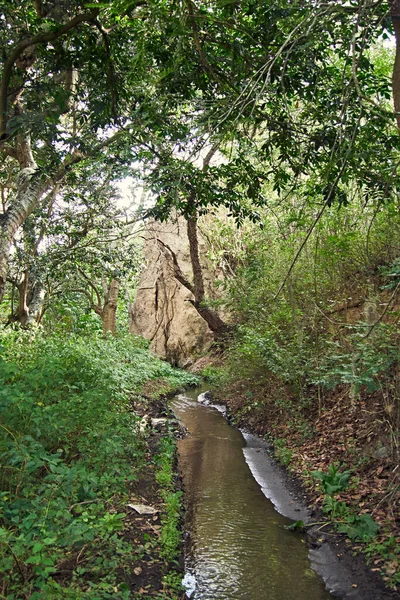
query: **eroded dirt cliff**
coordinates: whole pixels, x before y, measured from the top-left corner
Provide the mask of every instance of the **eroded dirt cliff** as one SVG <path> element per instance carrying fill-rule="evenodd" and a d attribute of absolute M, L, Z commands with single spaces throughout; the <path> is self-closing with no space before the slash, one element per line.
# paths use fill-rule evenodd
<path fill-rule="evenodd" d="M 151 350 L 160 357 L 176 365 L 186 366 L 200 354 L 209 348 L 213 341 L 213 335 L 206 323 L 191 303 L 194 295 L 177 279 L 176 272 L 178 266 L 184 278 L 192 281 L 192 271 L 185 220 L 180 217 L 165 223 L 151 222 L 147 225 L 143 250 L 144 264 L 134 304 L 130 316 L 130 332 L 144 336 L 151 341 Z M 206 257 L 206 248 L 199 231 L 201 262 L 202 260 L 204 282 L 207 298 L 216 299 L 215 280 L 219 277 Z"/>

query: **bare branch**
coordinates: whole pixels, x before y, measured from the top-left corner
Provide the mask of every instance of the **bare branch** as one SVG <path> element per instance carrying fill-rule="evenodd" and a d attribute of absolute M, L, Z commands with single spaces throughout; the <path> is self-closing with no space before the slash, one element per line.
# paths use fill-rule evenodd
<path fill-rule="evenodd" d="M 173 261 L 174 273 L 175 278 L 194 295 L 195 292 L 194 287 L 188 280 L 183 273 L 178 263 L 176 255 L 170 247 L 161 240 L 157 238 L 157 243 L 161 246 L 167 250 Z"/>
<path fill-rule="evenodd" d="M 89 277 L 83 270 L 81 267 L 77 266 L 77 270 L 88 283 L 89 285 L 93 290 L 96 296 L 98 302 L 98 306 L 102 306 L 102 302 L 100 294 L 97 288 L 90 278 Z"/>

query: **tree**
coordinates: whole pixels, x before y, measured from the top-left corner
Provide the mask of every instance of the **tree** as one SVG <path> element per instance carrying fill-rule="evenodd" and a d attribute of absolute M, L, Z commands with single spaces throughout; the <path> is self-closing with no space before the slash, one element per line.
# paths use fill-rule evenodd
<path fill-rule="evenodd" d="M 78 0 L 59 2 L 22 0 L 17 4 L 5 0 L 0 4 L 1 40 L 4 55 L 0 89 L 0 152 L 5 159 L 3 177 L 12 172 L 12 177 L 3 196 L 3 211 L 0 215 L 0 301 L 4 293 L 9 253 L 17 232 L 32 212 L 43 204 L 50 191 L 63 183 L 78 164 L 96 161 L 98 165 L 114 162 L 114 177 L 119 177 L 135 157 L 133 132 L 143 130 L 142 111 L 151 93 L 146 84 L 152 78 L 155 63 L 153 56 L 140 54 L 140 45 L 147 34 L 154 41 L 157 37 L 157 5 L 152 9 L 140 1 L 130 2 L 93 3 L 91 9 L 84 9 Z M 161 40 L 154 44 L 154 52 L 159 52 Z"/>
<path fill-rule="evenodd" d="M 320 200 L 319 219 L 330 204 L 349 202 L 348 181 L 356 181 L 367 199 L 379 195 L 384 202 L 398 194 L 396 163 L 400 145 L 389 106 L 391 82 L 376 70 L 371 56 L 372 45 L 396 23 L 398 2 L 337 0 L 330 2 L 270 0 L 267 5 L 259 0 L 229 3 L 118 1 L 94 3 L 85 11 L 77 1 L 59 3 L 22 1 L 16 10 L 12 3 L 3 1 L 1 19 L 5 24 L 2 42 L 6 51 L 0 92 L 2 152 L 14 165 L 12 183 L 1 217 L 0 256 L 0 298 L 3 292 L 10 245 L 21 225 L 55 185 L 60 185 L 77 164 L 95 159 L 106 164 L 114 160 L 116 170 L 127 172 L 134 161 L 152 171 L 146 175 L 158 197 L 159 213 L 165 214 L 174 207 L 184 214 L 203 211 L 222 203 L 240 219 L 245 215 L 256 217 L 257 206 L 265 204 L 264 185 L 267 181 L 284 197 L 295 186 Z M 226 161 L 203 174 L 188 156 L 217 143 Z"/>
<path fill-rule="evenodd" d="M 186 136 L 176 144 L 167 144 L 177 126 L 172 122 L 150 142 L 153 170 L 148 180 L 158 198 L 155 214 L 164 219 L 172 208 L 187 216 L 194 210 L 203 212 L 223 203 L 239 221 L 245 216 L 257 218 L 257 207 L 268 205 L 266 190 L 272 187 L 285 203 L 295 188 L 299 207 L 312 198 L 316 216 L 294 257 L 296 261 L 319 221 L 331 205 L 343 206 L 351 201 L 355 185 L 367 204 L 395 202 L 399 195 L 398 172 L 400 141 L 391 104 L 392 86 L 397 82 L 397 58 L 392 80 L 375 65 L 374 48 L 383 35 L 387 37 L 397 19 L 398 2 L 294 2 L 290 4 L 276 0 L 268 3 L 252 2 L 215 4 L 212 11 L 203 3 L 190 2 L 180 64 L 187 67 L 197 61 L 200 67 L 194 74 L 183 68 L 169 73 L 160 84 L 160 89 L 166 96 L 178 87 L 186 93 L 190 85 L 197 91 L 190 96 L 184 94 L 179 119 L 187 125 Z M 205 174 L 193 163 L 193 158 L 204 148 L 217 142 L 225 160 Z M 186 200 L 194 189 L 194 206 Z M 265 27 L 266 14 L 269 26 Z"/>
<path fill-rule="evenodd" d="M 112 174 L 108 168 L 99 174 L 94 164 L 85 168 L 81 165 L 79 169 L 79 184 L 73 179 L 68 186 L 68 177 L 62 190 L 55 190 L 44 207 L 38 208 L 25 222 L 18 238 L 14 240 L 14 250 L 10 259 L 8 278 L 18 293 L 19 300 L 16 310 L 12 312 L 11 319 L 27 326 L 41 321 L 44 313 L 55 300 L 76 292 L 83 294 L 88 299 L 90 307 L 101 317 L 105 330 L 114 329 L 115 325 L 110 318 L 111 312 L 116 310 L 116 295 L 120 281 L 125 281 L 138 270 L 138 253 L 135 237 L 136 218 L 119 205 L 121 196 L 111 181 Z"/>

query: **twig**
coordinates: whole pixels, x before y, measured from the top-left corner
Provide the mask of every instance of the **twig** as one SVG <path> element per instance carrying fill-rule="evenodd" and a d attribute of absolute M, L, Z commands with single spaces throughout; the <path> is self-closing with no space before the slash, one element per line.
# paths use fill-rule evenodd
<path fill-rule="evenodd" d="M 67 509 L 70 511 L 72 511 L 75 507 L 88 504 L 97 503 L 99 500 L 95 498 L 95 499 L 79 502 L 72 505 Z"/>
<path fill-rule="evenodd" d="M 75 28 L 80 24 L 84 22 L 89 22 L 96 18 L 100 10 L 96 8 L 90 12 L 76 16 L 56 31 L 42 32 L 29 38 L 21 40 L 12 50 L 5 62 L 2 79 L 0 87 L 0 140 L 6 138 L 6 127 L 8 96 L 7 92 L 11 77 L 13 68 L 15 63 L 24 50 L 30 46 L 32 46 L 53 41 L 64 35 Z"/>
<path fill-rule="evenodd" d="M 14 559 L 18 569 L 24 582 L 26 582 L 26 576 L 22 569 L 21 564 L 18 558 L 15 554 L 11 546 L 6 541 L 6 545 L 11 553 Z"/>
<path fill-rule="evenodd" d="M 340 179 L 347 165 L 347 159 L 353 146 L 356 136 L 362 113 L 362 109 L 361 108 L 353 133 L 346 155 L 343 160 L 341 167 L 330 189 L 326 199 L 322 207 L 318 213 L 306 236 L 295 255 L 283 281 L 278 290 L 274 298 L 276 300 L 283 289 L 288 279 L 302 252 L 315 228 L 325 211 L 327 207 L 331 204 L 333 195 L 336 189 Z"/>
<path fill-rule="evenodd" d="M 79 564 L 79 560 L 81 556 L 85 549 L 86 549 L 87 545 L 85 544 L 80 551 L 76 559 L 76 563 L 77 565 Z"/>
<path fill-rule="evenodd" d="M 350 327 L 344 323 L 339 321 L 335 321 L 329 318 L 325 312 L 324 313 L 315 301 L 314 304 L 314 305 L 317 309 L 323 316 L 325 318 L 332 324 L 334 325 L 338 325 L 346 327 Z"/>
<path fill-rule="evenodd" d="M 400 281 L 399 281 L 395 288 L 393 293 L 388 302 L 384 310 L 380 316 L 377 320 L 370 328 L 367 334 L 362 338 L 360 339 L 367 339 L 375 328 L 382 320 L 388 311 L 390 306 L 398 291 L 400 287 Z"/>

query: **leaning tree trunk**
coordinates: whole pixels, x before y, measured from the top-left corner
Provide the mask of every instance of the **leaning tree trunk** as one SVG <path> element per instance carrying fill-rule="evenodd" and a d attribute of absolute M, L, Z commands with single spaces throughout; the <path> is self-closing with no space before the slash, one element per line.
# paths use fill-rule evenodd
<path fill-rule="evenodd" d="M 205 294 L 203 272 L 200 260 L 198 237 L 197 220 L 196 216 L 191 216 L 187 218 L 187 234 L 189 243 L 189 247 L 193 276 L 193 288 L 194 300 L 191 302 L 199 314 L 206 322 L 211 330 L 214 334 L 216 339 L 223 338 L 228 332 L 230 328 L 219 316 L 216 312 L 209 308 L 205 303 Z"/>
<path fill-rule="evenodd" d="M 16 182 L 16 191 L 15 196 L 11 204 L 4 214 L 0 216 L 0 301 L 1 303 L 4 293 L 8 268 L 8 260 L 11 247 L 16 234 L 18 230 L 25 221 L 29 215 L 38 205 L 43 195 L 52 184 L 48 177 L 43 178 L 30 152 L 29 141 L 25 146 L 25 155 L 22 164 L 25 164 L 18 174 Z"/>
<path fill-rule="evenodd" d="M 116 316 L 117 308 L 118 294 L 120 283 L 117 279 L 112 279 L 109 285 L 105 296 L 105 300 L 101 315 L 102 319 L 103 327 L 103 332 L 115 334 L 116 332 Z"/>

